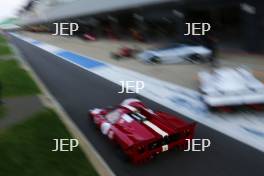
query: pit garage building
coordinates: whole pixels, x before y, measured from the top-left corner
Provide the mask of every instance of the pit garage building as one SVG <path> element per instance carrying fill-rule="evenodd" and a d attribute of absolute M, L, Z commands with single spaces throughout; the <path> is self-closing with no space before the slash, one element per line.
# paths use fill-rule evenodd
<path fill-rule="evenodd" d="M 212 34 L 218 37 L 221 45 L 231 47 L 242 49 L 251 52 L 264 52 L 264 34 L 261 32 L 264 31 L 264 2 L 261 0 L 235 0 L 231 1 L 227 0 L 31 0 L 20 12 L 21 21 L 20 25 L 29 26 L 27 25 L 45 24 L 52 28 L 52 22 L 77 22 L 84 25 L 97 25 L 99 20 L 101 24 L 111 24 L 117 32 L 123 33 L 131 26 L 139 28 L 147 36 L 156 36 L 163 35 L 177 38 L 183 36 L 186 30 L 185 22 L 209 22 L 212 26 Z"/>

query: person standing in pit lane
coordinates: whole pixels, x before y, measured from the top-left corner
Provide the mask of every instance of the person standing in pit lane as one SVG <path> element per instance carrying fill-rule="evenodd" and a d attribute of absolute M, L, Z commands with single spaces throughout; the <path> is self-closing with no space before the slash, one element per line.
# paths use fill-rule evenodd
<path fill-rule="evenodd" d="M 216 59 L 217 57 L 218 49 L 218 45 L 217 47 L 218 40 L 214 37 L 210 35 L 206 36 L 205 35 L 204 45 L 212 51 L 212 53 L 209 58 L 210 66 L 215 68 L 216 67 L 218 66 L 218 63 Z"/>

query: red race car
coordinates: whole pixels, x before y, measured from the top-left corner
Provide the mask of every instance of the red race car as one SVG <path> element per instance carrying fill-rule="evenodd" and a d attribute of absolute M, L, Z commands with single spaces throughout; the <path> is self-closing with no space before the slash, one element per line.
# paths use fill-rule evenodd
<path fill-rule="evenodd" d="M 122 150 L 126 153 L 134 164 L 142 163 L 152 158 L 158 154 L 174 148 L 181 150 L 184 150 L 187 146 L 187 139 L 193 139 L 196 123 L 189 123 L 176 116 L 171 115 L 164 112 L 154 112 L 143 104 L 140 100 L 134 99 L 126 99 L 118 106 L 114 108 L 98 109 L 91 109 L 89 115 L 101 132 L 120 146 Z"/>

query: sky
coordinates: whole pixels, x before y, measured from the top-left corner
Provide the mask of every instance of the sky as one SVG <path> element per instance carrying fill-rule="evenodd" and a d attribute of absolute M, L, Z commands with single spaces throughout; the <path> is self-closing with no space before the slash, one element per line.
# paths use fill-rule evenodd
<path fill-rule="evenodd" d="M 1 21 L 6 18 L 15 16 L 16 12 L 29 1 L 27 0 L 0 0 L 0 21 Z"/>

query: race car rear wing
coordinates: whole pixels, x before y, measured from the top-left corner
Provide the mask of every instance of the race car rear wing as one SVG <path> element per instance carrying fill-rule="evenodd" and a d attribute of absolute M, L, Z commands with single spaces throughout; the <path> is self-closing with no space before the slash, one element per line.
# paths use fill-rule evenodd
<path fill-rule="evenodd" d="M 176 129 L 174 134 L 171 134 L 155 140 L 141 142 L 140 144 L 134 145 L 130 147 L 125 151 L 131 159 L 134 164 L 139 164 L 144 162 L 152 158 L 156 155 L 161 153 L 175 148 L 176 149 L 182 151 L 186 149 L 187 145 L 188 144 L 187 139 L 192 139 L 194 135 L 194 131 L 195 129 L 196 123 L 192 123 Z"/>
<path fill-rule="evenodd" d="M 192 124 L 188 124 L 188 125 L 181 128 L 177 129 L 177 132 L 173 134 L 163 137 L 163 138 L 156 141 L 152 142 L 148 145 L 149 150 L 152 150 L 165 145 L 171 146 L 168 148 L 171 148 L 177 146 L 177 148 L 184 150 L 186 142 L 186 139 L 192 139 L 194 135 L 194 131 L 195 129 L 196 123 L 190 123 Z"/>

